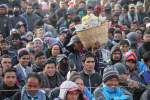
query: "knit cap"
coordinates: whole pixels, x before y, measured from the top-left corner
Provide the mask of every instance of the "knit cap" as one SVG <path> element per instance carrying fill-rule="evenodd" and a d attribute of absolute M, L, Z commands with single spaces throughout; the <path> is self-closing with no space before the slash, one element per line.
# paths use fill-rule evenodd
<path fill-rule="evenodd" d="M 109 65 L 104 69 L 103 78 L 102 80 L 105 84 L 106 81 L 112 78 L 117 78 L 119 81 L 119 74 L 115 67 L 113 65 Z"/>
<path fill-rule="evenodd" d="M 13 35 L 12 33 L 11 39 L 18 38 L 20 41 L 21 39 L 21 37 L 19 33 L 14 33 Z"/>
<path fill-rule="evenodd" d="M 33 43 L 38 40 L 42 43 L 43 46 L 43 41 L 39 38 L 35 38 L 33 41 Z"/>
<path fill-rule="evenodd" d="M 73 8 L 69 8 L 67 11 L 66 15 L 75 14 L 75 12 Z"/>
<path fill-rule="evenodd" d="M 121 74 L 123 73 L 124 74 L 128 73 L 126 71 L 126 67 L 121 63 L 117 63 L 114 65 L 120 75 Z"/>
<path fill-rule="evenodd" d="M 48 48 L 50 48 L 54 43 L 58 43 L 58 41 L 54 38 L 49 37 L 45 37 L 44 39 L 44 43 L 48 45 Z"/>
<path fill-rule="evenodd" d="M 28 32 L 27 32 L 26 36 L 28 37 L 30 34 L 33 38 L 34 36 L 34 34 L 30 31 Z"/>

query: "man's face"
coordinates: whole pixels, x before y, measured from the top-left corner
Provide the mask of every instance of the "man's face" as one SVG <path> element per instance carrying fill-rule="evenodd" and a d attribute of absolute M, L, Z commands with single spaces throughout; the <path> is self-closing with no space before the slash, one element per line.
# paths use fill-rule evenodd
<path fill-rule="evenodd" d="M 3 14 L 5 14 L 5 8 L 0 8 L 0 15 Z"/>
<path fill-rule="evenodd" d="M 65 33 L 63 33 L 59 36 L 62 43 L 63 43 L 65 38 L 67 34 Z"/>
<path fill-rule="evenodd" d="M 85 59 L 87 60 L 84 62 L 82 62 L 82 66 L 83 65 L 85 70 L 88 71 L 93 71 L 93 70 L 95 66 L 95 61 L 93 57 L 89 57 Z"/>
<path fill-rule="evenodd" d="M 115 7 L 115 11 L 114 12 L 118 14 L 120 14 L 120 12 L 121 12 L 119 7 Z"/>
<path fill-rule="evenodd" d="M 18 27 L 18 32 L 21 33 L 25 33 L 25 27 L 23 26 L 21 26 L 20 29 Z"/>
<path fill-rule="evenodd" d="M 26 8 L 27 4 L 25 1 L 21 1 L 21 4 L 20 4 L 22 8 Z"/>
<path fill-rule="evenodd" d="M 129 8 L 129 12 L 130 11 L 134 10 L 135 12 L 135 8 L 134 7 L 130 7 L 132 8 Z"/>
<path fill-rule="evenodd" d="M 19 8 L 14 8 L 14 11 L 19 11 L 20 12 Z"/>
<path fill-rule="evenodd" d="M 127 12 L 127 10 L 123 8 L 122 9 L 122 13 L 124 16 Z"/>
<path fill-rule="evenodd" d="M 79 0 L 74 0 L 73 4 L 74 6 L 78 6 L 79 4 Z"/>
<path fill-rule="evenodd" d="M 66 99 L 67 100 L 77 100 L 78 99 L 79 91 L 78 90 L 74 91 L 69 92 L 71 91 L 67 92 Z"/>
<path fill-rule="evenodd" d="M 33 62 L 34 62 L 35 56 L 34 58 L 34 53 L 30 52 L 30 61 Z"/>
<path fill-rule="evenodd" d="M 0 34 L 0 42 L 3 38 L 4 39 L 2 34 Z"/>
<path fill-rule="evenodd" d="M 16 46 L 20 45 L 20 41 L 21 43 L 20 39 L 16 38 L 14 38 L 12 39 L 12 43 L 15 47 Z"/>
<path fill-rule="evenodd" d="M 87 13 L 88 15 L 93 14 L 93 10 L 91 9 L 87 9 Z"/>
<path fill-rule="evenodd" d="M 18 60 L 21 65 L 26 68 L 26 67 L 29 63 L 29 55 L 24 55 L 20 58 L 19 56 Z"/>
<path fill-rule="evenodd" d="M 145 34 L 143 38 L 145 42 L 150 42 L 150 34 Z"/>
<path fill-rule="evenodd" d="M 136 31 L 136 32 L 138 36 L 138 39 L 142 38 L 142 32 L 139 30 Z"/>
<path fill-rule="evenodd" d="M 61 9 L 64 9 L 65 7 L 65 2 L 63 1 L 61 1 L 59 5 Z"/>
<path fill-rule="evenodd" d="M 121 57 L 121 55 L 120 51 L 114 51 L 112 55 L 113 60 L 115 60 L 119 61 Z"/>
<path fill-rule="evenodd" d="M 52 48 L 52 55 L 53 57 L 57 57 L 60 53 L 60 48 Z"/>
<path fill-rule="evenodd" d="M 32 9 L 33 11 L 32 6 L 27 6 L 26 12 L 28 13 L 32 13 Z"/>
<path fill-rule="evenodd" d="M 137 29 L 138 26 L 135 24 L 131 24 L 131 28 L 132 32 L 136 29 Z"/>
<path fill-rule="evenodd" d="M 148 20 L 144 20 L 144 24 L 146 25 L 146 24 L 150 23 L 150 21 Z"/>
<path fill-rule="evenodd" d="M 127 75 L 128 74 L 123 73 L 119 74 L 119 81 L 120 83 L 124 83 L 126 80 Z"/>
<path fill-rule="evenodd" d="M 115 33 L 114 38 L 114 40 L 121 40 L 122 38 L 121 34 L 119 33 Z"/>
<path fill-rule="evenodd" d="M 11 59 L 9 58 L 2 58 L 1 65 L 2 63 L 3 71 L 8 68 L 11 68 L 12 64 L 11 63 Z"/>
<path fill-rule="evenodd" d="M 66 16 L 68 17 L 67 18 L 71 20 L 73 20 L 74 16 L 74 14 L 70 14 Z"/>
<path fill-rule="evenodd" d="M 87 5 L 85 3 L 81 3 L 80 6 L 85 7 Z"/>
<path fill-rule="evenodd" d="M 143 11 L 143 7 L 144 6 L 140 5 L 136 8 L 140 11 Z"/>
<path fill-rule="evenodd" d="M 2 79 L 6 86 L 11 87 L 13 87 L 15 85 L 16 81 L 16 73 L 12 71 L 13 72 L 6 72 L 4 77 L 2 77 Z"/>
<path fill-rule="evenodd" d="M 110 88 L 114 89 L 118 86 L 119 82 L 117 78 L 112 78 L 108 80 L 105 82 L 105 85 L 109 87 Z"/>
<path fill-rule="evenodd" d="M 43 31 L 39 31 L 37 34 L 37 38 L 39 38 L 43 39 L 43 38 L 45 34 L 45 32 Z"/>
<path fill-rule="evenodd" d="M 118 16 L 114 16 L 113 18 L 113 22 L 117 23 L 119 19 Z"/>
<path fill-rule="evenodd" d="M 129 48 L 130 47 L 126 44 L 120 46 L 121 51 L 123 54 L 127 52 L 128 52 Z"/>
<path fill-rule="evenodd" d="M 72 47 L 75 49 L 73 50 L 80 51 L 82 48 L 81 42 L 77 43 L 78 42 L 74 42 L 72 45 Z"/>
<path fill-rule="evenodd" d="M 55 72 L 56 74 L 57 69 L 54 63 L 50 63 L 45 66 L 44 70 L 48 76 L 54 76 Z"/>
<path fill-rule="evenodd" d="M 35 51 L 41 50 L 42 48 L 42 43 L 38 40 L 34 42 L 34 47 Z"/>
<path fill-rule="evenodd" d="M 38 57 L 35 59 L 35 63 L 40 67 L 43 67 L 46 61 L 46 59 L 45 55 L 41 55 L 43 56 Z"/>
<path fill-rule="evenodd" d="M 123 25 L 124 29 L 128 29 L 128 26 L 127 25 Z"/>
<path fill-rule="evenodd" d="M 26 88 L 29 93 L 29 94 L 34 95 L 38 90 L 41 86 L 41 85 L 38 80 L 38 79 L 34 77 L 30 77 L 26 83 Z"/>
<path fill-rule="evenodd" d="M 130 59 L 126 61 L 126 65 L 130 66 L 131 70 L 133 70 L 135 66 L 135 64 L 136 64 L 134 60 Z"/>

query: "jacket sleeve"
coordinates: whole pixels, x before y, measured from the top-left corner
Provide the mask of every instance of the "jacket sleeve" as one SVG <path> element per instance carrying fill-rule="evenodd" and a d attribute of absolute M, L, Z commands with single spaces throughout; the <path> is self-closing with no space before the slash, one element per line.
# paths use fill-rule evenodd
<path fill-rule="evenodd" d="M 140 100 L 148 100 L 147 97 L 148 93 L 148 90 L 144 92 L 141 97 Z"/>
<path fill-rule="evenodd" d="M 94 92 L 94 96 L 96 100 L 106 100 L 106 99 L 102 93 L 102 88 L 101 90 L 98 86 L 98 88 L 96 88 Z"/>
<path fill-rule="evenodd" d="M 24 19 L 23 23 L 24 22 L 26 24 L 25 31 L 28 32 L 28 24 L 26 18 L 25 18 L 22 16 Z"/>
<path fill-rule="evenodd" d="M 128 19 L 128 15 L 126 14 L 124 17 L 124 24 L 125 22 L 128 26 L 129 27 L 130 27 L 130 23 Z"/>
<path fill-rule="evenodd" d="M 23 77 L 19 71 L 17 71 L 17 80 L 19 81 L 19 85 L 22 86 L 26 85 L 25 84 L 25 81 Z"/>
<path fill-rule="evenodd" d="M 21 98 L 21 92 L 18 92 L 15 94 L 14 95 L 12 98 L 12 100 L 20 100 Z"/>
<path fill-rule="evenodd" d="M 6 35 L 8 37 L 10 33 L 10 31 L 13 27 L 10 19 L 8 18 L 7 28 Z"/>

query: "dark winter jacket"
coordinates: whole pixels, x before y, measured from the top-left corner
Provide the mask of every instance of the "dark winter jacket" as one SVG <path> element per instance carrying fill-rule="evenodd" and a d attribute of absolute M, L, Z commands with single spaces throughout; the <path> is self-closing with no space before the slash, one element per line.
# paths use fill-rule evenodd
<path fill-rule="evenodd" d="M 40 67 L 35 64 L 37 63 L 33 63 L 31 66 L 31 67 L 34 73 L 35 72 L 39 72 L 43 71 L 43 67 Z"/>
<path fill-rule="evenodd" d="M 93 70 L 93 72 L 91 76 L 88 75 L 84 70 L 84 68 L 80 73 L 80 74 L 83 78 L 85 82 L 85 84 L 84 85 L 88 88 L 91 93 L 93 93 L 93 92 L 97 86 L 101 86 L 100 85 L 102 82 L 102 76 L 98 73 L 94 71 L 96 70 Z M 95 88 L 93 88 L 94 86 Z M 92 88 L 91 89 L 91 87 L 92 87 Z"/>
<path fill-rule="evenodd" d="M 50 22 L 51 25 L 55 28 L 56 28 L 56 25 L 57 21 L 55 13 L 56 9 L 55 8 L 51 8 L 53 9 L 50 9 L 50 12 L 48 18 Z"/>

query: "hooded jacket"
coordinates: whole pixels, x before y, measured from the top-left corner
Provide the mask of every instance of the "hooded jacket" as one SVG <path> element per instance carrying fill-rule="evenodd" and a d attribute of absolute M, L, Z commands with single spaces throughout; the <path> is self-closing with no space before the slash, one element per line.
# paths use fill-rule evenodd
<path fill-rule="evenodd" d="M 58 43 L 54 43 L 50 48 L 45 51 L 46 58 L 48 58 L 52 57 L 52 48 L 54 45 L 58 45 L 60 48 L 60 54 L 64 53 L 63 52 L 61 47 Z"/>
<path fill-rule="evenodd" d="M 136 61 L 136 62 L 135 66 L 131 73 L 130 79 L 137 81 L 139 81 L 139 78 L 137 74 L 141 73 L 140 72 L 140 67 L 136 65 L 139 65 L 137 64 L 138 62 L 137 58 L 134 54 L 130 53 L 131 54 L 126 55 L 123 60 L 123 64 L 127 63 L 126 62 L 126 60 L 129 56 L 133 55 L 135 57 Z"/>
<path fill-rule="evenodd" d="M 131 44 L 130 49 L 137 49 L 139 45 L 138 44 L 138 37 L 136 33 L 137 32 L 130 32 L 127 36 L 127 38 L 130 42 Z"/>
<path fill-rule="evenodd" d="M 108 65 L 114 65 L 113 58 L 112 59 L 113 52 L 118 51 L 120 51 L 121 56 L 119 61 L 117 61 L 121 63 L 122 61 L 122 56 L 120 48 L 117 46 L 113 46 L 115 47 L 112 47 L 110 54 L 110 59 L 107 61 L 106 61 Z"/>
<path fill-rule="evenodd" d="M 77 15 L 82 19 L 83 16 L 86 16 L 87 12 L 85 8 L 81 6 L 77 9 L 76 14 Z M 79 11 L 83 11 L 83 14 L 81 15 L 80 16 Z"/>
<path fill-rule="evenodd" d="M 145 41 L 143 44 L 138 47 L 138 49 L 137 49 L 142 60 L 144 54 L 149 50 L 146 50 L 144 44 L 145 46 Z"/>

